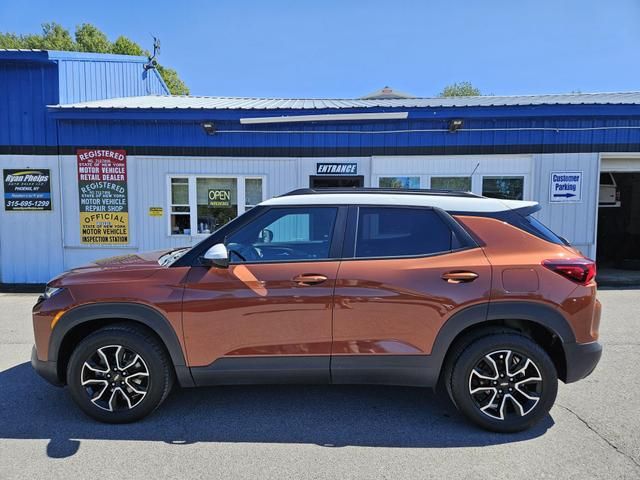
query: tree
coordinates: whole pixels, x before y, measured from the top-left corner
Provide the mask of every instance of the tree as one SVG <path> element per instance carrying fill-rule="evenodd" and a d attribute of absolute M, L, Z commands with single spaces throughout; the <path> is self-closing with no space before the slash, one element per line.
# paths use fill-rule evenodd
<path fill-rule="evenodd" d="M 42 24 L 42 34 L 34 34 L 20 35 L 10 32 L 4 33 L 0 32 L 0 48 L 19 49 L 33 49 L 75 51 L 122 54 L 122 55 L 149 56 L 149 52 L 143 49 L 135 42 L 124 36 L 120 36 L 112 43 L 104 33 L 92 24 L 85 23 L 77 26 L 73 38 L 68 30 L 54 22 Z M 178 73 L 173 69 L 157 64 L 157 70 L 167 85 L 171 94 L 178 95 L 189 95 L 189 90 L 185 83 L 180 79 Z"/>
<path fill-rule="evenodd" d="M 174 69 L 161 66 L 162 65 L 157 65 L 158 70 L 170 91 L 174 95 L 189 95 L 189 90 L 185 83 L 180 79 L 177 73 Z"/>
<path fill-rule="evenodd" d="M 75 33 L 75 38 L 78 51 L 101 53 L 112 53 L 112 46 L 105 34 L 93 25 L 85 23 L 77 27 Z"/>
<path fill-rule="evenodd" d="M 459 83 L 454 83 L 445 87 L 439 95 L 439 97 L 457 97 L 474 96 L 478 96 L 482 95 L 480 90 L 467 81 L 464 81 Z"/>
<path fill-rule="evenodd" d="M 50 23 L 46 23 L 42 25 L 43 31 L 43 49 L 58 50 L 70 50 L 74 48 L 74 42 L 68 30 L 59 24 L 52 22 Z"/>
<path fill-rule="evenodd" d="M 128 55 L 141 56 L 145 55 L 148 56 L 148 52 L 146 52 L 137 44 L 128 38 L 123 36 L 119 36 L 113 44 L 112 47 L 112 53 L 117 54 Z"/>

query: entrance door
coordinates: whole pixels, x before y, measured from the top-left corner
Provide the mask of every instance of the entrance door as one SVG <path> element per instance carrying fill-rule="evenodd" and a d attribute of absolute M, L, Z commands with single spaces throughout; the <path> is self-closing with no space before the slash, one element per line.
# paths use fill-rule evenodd
<path fill-rule="evenodd" d="M 310 188 L 339 188 L 364 187 L 364 176 L 310 176 Z"/>

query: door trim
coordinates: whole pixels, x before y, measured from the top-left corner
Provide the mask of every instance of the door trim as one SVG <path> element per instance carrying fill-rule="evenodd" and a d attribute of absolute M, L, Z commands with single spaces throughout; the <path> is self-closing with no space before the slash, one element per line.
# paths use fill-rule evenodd
<path fill-rule="evenodd" d="M 320 356 L 272 356 L 233 358 L 223 357 L 204 367 L 191 367 L 191 373 L 196 386 L 229 385 L 258 384 L 326 384 L 331 383 L 330 372 L 331 355 L 322 355 Z"/>

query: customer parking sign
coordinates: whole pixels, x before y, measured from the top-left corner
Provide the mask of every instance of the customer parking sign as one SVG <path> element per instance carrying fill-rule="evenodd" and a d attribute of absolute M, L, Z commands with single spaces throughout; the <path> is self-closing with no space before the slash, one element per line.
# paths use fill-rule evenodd
<path fill-rule="evenodd" d="M 551 172 L 550 183 L 550 202 L 556 203 L 581 202 L 582 184 L 582 180 L 583 172 L 559 172 Z"/>

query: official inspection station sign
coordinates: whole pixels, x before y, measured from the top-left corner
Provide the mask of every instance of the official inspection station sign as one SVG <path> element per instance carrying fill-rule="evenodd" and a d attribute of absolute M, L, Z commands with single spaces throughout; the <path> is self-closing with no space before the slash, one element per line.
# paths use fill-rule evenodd
<path fill-rule="evenodd" d="M 126 154 L 125 150 L 91 149 L 78 149 L 77 155 L 80 219 L 80 240 L 82 244 L 93 245 L 120 245 L 129 243 L 128 198 Z"/>
<path fill-rule="evenodd" d="M 558 171 L 550 173 L 550 202 L 556 203 L 582 202 L 582 194 L 583 172 L 579 171 L 570 172 Z"/>
<path fill-rule="evenodd" d="M 4 205 L 5 211 L 51 211 L 51 178 L 49 169 L 3 169 L 4 189 Z"/>

